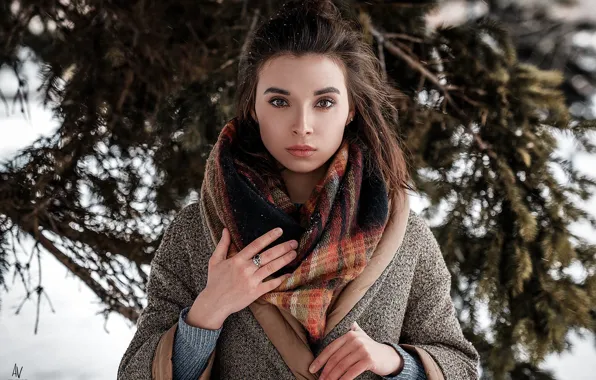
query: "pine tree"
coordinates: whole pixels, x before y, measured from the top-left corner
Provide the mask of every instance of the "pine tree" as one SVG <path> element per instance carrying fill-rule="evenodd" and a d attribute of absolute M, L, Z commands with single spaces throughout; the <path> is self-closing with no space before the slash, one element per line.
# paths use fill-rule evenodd
<path fill-rule="evenodd" d="M 51 253 L 102 300 L 104 316 L 117 312 L 135 323 L 144 304 L 148 265 L 174 213 L 196 195 L 202 181 L 205 160 L 224 122 L 232 116 L 237 64 L 248 34 L 258 22 L 275 13 L 279 4 L 270 0 L 102 2 L 98 1 L 42 2 L 21 0 L 0 4 L 0 68 L 11 70 L 20 81 L 17 94 L 0 93 L 5 106 L 21 105 L 26 118 L 30 90 L 22 74 L 22 63 L 29 58 L 42 66 L 44 99 L 61 123 L 56 135 L 40 139 L 0 167 L 0 284 L 5 285 L 9 270 L 39 297 L 47 295 L 41 283 L 29 284 L 26 274 L 33 264 L 9 261 L 15 239 L 26 235 L 37 242 L 31 258 Z M 554 155 L 557 132 L 572 134 L 587 153 L 596 152 L 588 137 L 596 124 L 569 112 L 570 101 L 585 100 L 591 93 L 573 95 L 572 74 L 545 70 L 527 63 L 529 58 L 519 37 L 511 37 L 511 8 L 488 2 L 500 11 L 458 25 L 428 30 L 425 17 L 438 5 L 433 1 L 345 1 L 340 3 L 347 16 L 359 19 L 368 42 L 375 47 L 389 84 L 403 93 L 399 105 L 399 133 L 407 145 L 416 185 L 431 203 L 422 214 L 428 218 L 445 209 L 444 221 L 433 229 L 452 275 L 452 293 L 464 332 L 480 352 L 484 379 L 552 379 L 552 375 L 538 369 L 546 354 L 567 350 L 569 331 L 596 331 L 596 247 L 570 232 L 570 224 L 584 221 L 596 228 L 596 221 L 581 205 L 594 194 L 595 179 L 579 173 L 570 162 Z M 580 281 L 567 274 L 570 265 L 579 265 L 586 274 Z M 492 326 L 482 329 L 479 322 L 482 309 L 487 307 Z M 567 174 L 568 183 L 559 183 L 553 172 L 555 167 Z"/>

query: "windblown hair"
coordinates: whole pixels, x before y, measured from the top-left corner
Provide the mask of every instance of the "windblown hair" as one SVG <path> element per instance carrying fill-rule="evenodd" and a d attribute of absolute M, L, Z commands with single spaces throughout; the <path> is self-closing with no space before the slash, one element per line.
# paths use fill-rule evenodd
<path fill-rule="evenodd" d="M 375 165 L 385 181 L 390 199 L 395 202 L 406 196 L 406 189 L 412 189 L 407 163 L 396 132 L 397 125 L 395 104 L 399 93 L 383 80 L 380 63 L 364 38 L 358 23 L 343 17 L 339 9 L 329 0 L 314 0 L 298 1 L 292 0 L 284 4 L 276 16 L 269 19 L 257 27 L 249 39 L 241 57 L 238 74 L 237 108 L 236 112 L 239 122 L 237 144 L 233 150 L 263 175 L 278 175 L 281 166 L 265 148 L 261 139 L 258 125 L 251 115 L 255 108 L 256 91 L 260 70 L 268 60 L 284 55 L 299 57 L 309 54 L 321 54 L 337 62 L 344 72 L 350 106 L 355 108 L 354 120 L 346 126 L 344 138 L 363 143 L 369 162 Z"/>

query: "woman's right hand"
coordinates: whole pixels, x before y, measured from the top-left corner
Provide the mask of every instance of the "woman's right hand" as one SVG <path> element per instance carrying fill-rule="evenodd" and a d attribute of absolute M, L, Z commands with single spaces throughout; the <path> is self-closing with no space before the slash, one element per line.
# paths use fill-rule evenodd
<path fill-rule="evenodd" d="M 257 267 L 251 259 L 282 235 L 281 229 L 273 229 L 253 241 L 233 257 L 227 259 L 230 242 L 230 233 L 225 227 L 221 238 L 213 254 L 209 259 L 207 284 L 195 301 L 187 316 L 186 320 L 189 324 L 205 328 L 218 329 L 229 315 L 246 307 L 264 294 L 276 289 L 291 273 L 263 282 L 266 278 L 291 262 L 296 256 L 297 240 L 292 240 L 278 244 L 260 254 L 261 266 Z"/>

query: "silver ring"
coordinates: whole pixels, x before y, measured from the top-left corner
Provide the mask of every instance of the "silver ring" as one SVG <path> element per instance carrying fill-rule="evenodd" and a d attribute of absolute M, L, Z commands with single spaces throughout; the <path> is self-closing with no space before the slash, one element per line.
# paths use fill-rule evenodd
<path fill-rule="evenodd" d="M 260 267 L 261 263 L 261 261 L 260 254 L 258 254 L 254 256 L 252 260 L 254 264 L 258 267 Z"/>

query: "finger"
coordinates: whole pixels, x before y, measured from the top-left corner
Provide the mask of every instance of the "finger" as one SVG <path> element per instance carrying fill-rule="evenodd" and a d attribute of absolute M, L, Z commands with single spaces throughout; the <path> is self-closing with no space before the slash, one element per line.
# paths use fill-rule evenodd
<path fill-rule="evenodd" d="M 224 227 L 222 234 L 214 252 L 211 257 L 213 258 L 215 263 L 222 261 L 226 259 L 229 248 L 230 240 L 230 235 L 228 229 Z"/>
<path fill-rule="evenodd" d="M 361 333 L 367 336 L 369 335 L 360 327 L 356 321 L 354 322 L 353 323 L 351 329 L 352 331 L 356 331 Z"/>
<path fill-rule="evenodd" d="M 261 295 L 265 294 L 278 288 L 287 278 L 291 277 L 291 273 L 287 274 L 279 277 L 262 283 L 261 285 L 262 291 Z"/>
<path fill-rule="evenodd" d="M 239 258 L 244 260 L 252 259 L 255 255 L 263 250 L 263 249 L 276 240 L 284 233 L 281 228 L 276 228 L 269 231 L 263 235 L 254 240 L 236 255 L 241 257 Z"/>
<path fill-rule="evenodd" d="M 260 254 L 262 266 L 285 254 L 297 248 L 298 244 L 297 240 L 291 240 L 286 242 L 281 243 L 265 251 Z"/>
<path fill-rule="evenodd" d="M 337 350 L 327 361 L 324 366 L 323 372 L 321 373 L 321 377 L 326 378 L 331 375 L 330 379 L 337 379 L 350 367 L 345 365 L 350 364 L 343 361 L 354 351 L 354 347 L 351 343 L 351 341 L 346 341 L 340 349 Z"/>
<path fill-rule="evenodd" d="M 329 374 L 324 376 L 325 379 L 335 380 L 339 379 L 343 375 L 347 373 L 347 372 L 352 366 L 360 361 L 364 358 L 363 352 L 358 351 L 354 352 L 351 352 L 342 359 L 334 368 Z"/>
<path fill-rule="evenodd" d="M 294 260 L 296 256 L 296 252 L 292 250 L 287 254 L 260 267 L 253 275 L 260 281 L 262 281 L 274 273 Z"/>
<path fill-rule="evenodd" d="M 288 264 L 295 259 L 297 255 L 296 251 L 293 250 L 282 256 L 261 266 L 255 271 L 254 275 L 261 281 L 277 271 Z"/>
<path fill-rule="evenodd" d="M 342 380 L 352 380 L 369 369 L 366 363 L 366 361 L 362 360 L 360 360 L 349 368 L 347 372 L 339 379 Z"/>
<path fill-rule="evenodd" d="M 323 350 L 315 360 L 311 364 L 308 370 L 312 373 L 316 373 L 320 368 L 322 368 L 329 358 L 332 355 L 343 346 L 346 341 L 354 337 L 354 332 L 348 332 L 335 340 L 323 349 Z"/>

